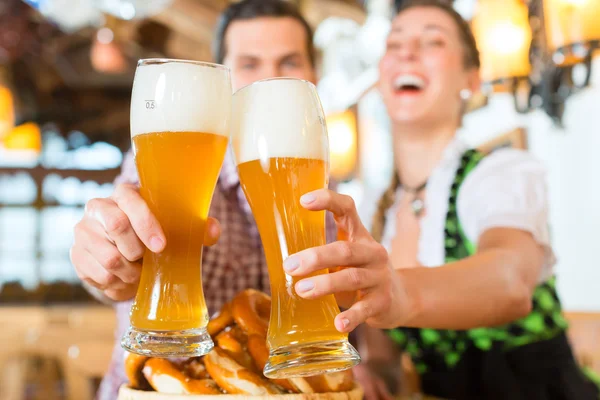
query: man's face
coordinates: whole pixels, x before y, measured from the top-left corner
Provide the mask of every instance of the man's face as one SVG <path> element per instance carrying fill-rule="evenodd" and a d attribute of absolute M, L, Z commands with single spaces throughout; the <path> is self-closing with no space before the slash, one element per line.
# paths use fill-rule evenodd
<path fill-rule="evenodd" d="M 223 63 L 231 69 L 233 89 L 237 90 L 254 82 L 263 79 L 282 77 L 292 77 L 306 80 L 316 83 L 315 71 L 310 62 L 306 40 L 306 31 L 300 22 L 292 18 L 286 17 L 263 17 L 253 19 L 235 21 L 229 26 L 225 38 L 226 55 Z"/>

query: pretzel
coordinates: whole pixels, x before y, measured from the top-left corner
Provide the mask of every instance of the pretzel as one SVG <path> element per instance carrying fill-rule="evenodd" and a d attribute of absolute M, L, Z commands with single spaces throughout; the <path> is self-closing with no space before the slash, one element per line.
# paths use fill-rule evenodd
<path fill-rule="evenodd" d="M 351 370 L 345 371 L 310 377 L 272 380 L 278 385 L 294 393 L 314 393 L 341 392 L 351 390 L 355 384 Z M 265 340 L 257 335 L 252 335 L 248 337 L 248 349 L 255 362 L 258 369 L 262 371 L 267 362 L 269 356 L 269 352 Z"/>
<path fill-rule="evenodd" d="M 211 352 L 204 356 L 204 362 L 207 370 L 220 387 L 230 394 L 260 395 L 279 394 L 283 393 L 277 386 L 248 369 L 239 364 L 221 348 L 215 347 Z"/>
<path fill-rule="evenodd" d="M 143 356 L 128 352 L 126 352 L 125 357 L 124 366 L 126 375 L 129 381 L 132 388 L 141 389 L 148 389 L 149 385 L 142 372 L 143 367 L 148 359 L 148 357 Z"/>
<path fill-rule="evenodd" d="M 249 336 L 255 334 L 260 336 L 266 338 L 268 329 L 271 301 L 269 296 L 259 291 L 253 289 L 249 289 L 240 293 L 233 299 L 231 308 L 233 317 L 237 325 Z"/>
<path fill-rule="evenodd" d="M 340 392 L 350 391 L 354 386 L 354 378 L 352 370 L 346 370 L 344 371 L 336 372 L 328 374 L 313 376 L 304 378 L 312 388 L 314 392 L 304 392 L 307 393 L 317 393 Z"/>
<path fill-rule="evenodd" d="M 221 332 L 215 339 L 217 346 L 223 350 L 239 364 L 245 368 L 256 372 L 254 361 L 251 356 L 238 339 L 234 330 L 230 329 Z"/>
<path fill-rule="evenodd" d="M 212 337 L 214 337 L 234 322 L 232 313 L 231 312 L 231 304 L 227 302 L 223 307 L 208 323 L 207 328 L 208 334 Z"/>
<path fill-rule="evenodd" d="M 210 376 L 206 370 L 206 369 L 200 358 L 192 358 L 181 364 L 180 368 L 183 373 L 188 377 L 192 379 L 210 379 Z"/>
<path fill-rule="evenodd" d="M 186 376 L 172 363 L 166 359 L 152 358 L 147 360 L 143 368 L 143 374 L 154 390 L 158 392 L 172 394 L 220 394 L 222 393 L 216 383 L 210 379 L 191 379 Z"/>
<path fill-rule="evenodd" d="M 254 361 L 256 367 L 259 371 L 263 371 L 269 356 L 269 351 L 265 339 L 257 335 L 252 335 L 248 337 L 248 350 Z M 285 389 L 294 393 L 300 393 L 301 391 L 296 384 L 294 384 L 292 380 L 282 379 L 275 379 L 273 382 Z M 298 382 L 302 380 L 302 378 L 298 378 Z"/>
<path fill-rule="evenodd" d="M 308 394 L 351 391 L 354 387 L 353 373 L 349 370 L 320 376 L 271 380 L 264 377 L 263 371 L 270 355 L 266 339 L 269 323 L 271 300 L 269 296 L 252 288 L 239 293 L 230 303 L 225 304 L 221 310 L 208 324 L 207 329 L 216 344 L 213 350 L 205 356 L 196 358 L 171 360 L 145 357 L 130 353 L 125 357 L 125 371 L 133 389 L 155 391 L 168 394 L 237 394 L 253 396 L 271 395 L 287 393 L 304 393 Z"/>

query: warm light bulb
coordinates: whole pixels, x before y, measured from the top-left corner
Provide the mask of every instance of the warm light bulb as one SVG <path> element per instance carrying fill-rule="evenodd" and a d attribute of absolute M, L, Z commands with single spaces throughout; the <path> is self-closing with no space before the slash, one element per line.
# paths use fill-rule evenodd
<path fill-rule="evenodd" d="M 14 128 L 15 119 L 14 112 L 14 107 L 12 94 L 10 90 L 6 87 L 0 86 L 0 138 L 4 136 Z"/>
<path fill-rule="evenodd" d="M 488 32 L 488 36 L 486 38 L 486 47 L 503 54 L 512 54 L 522 48 L 527 37 L 523 29 L 519 26 L 509 21 L 505 21 L 501 22 L 497 22 L 495 26 Z"/>
<path fill-rule="evenodd" d="M 14 128 L 3 140 L 5 148 L 11 150 L 32 150 L 38 152 L 40 151 L 42 146 L 41 139 L 41 131 L 38 125 L 32 122 L 28 122 Z"/>
<path fill-rule="evenodd" d="M 346 124 L 340 121 L 335 121 L 329 125 L 329 132 L 330 150 L 332 153 L 343 154 L 352 148 L 354 140 L 354 135 L 350 127 Z"/>
<path fill-rule="evenodd" d="M 332 114 L 327 116 L 327 126 L 329 139 L 330 155 L 330 172 L 331 176 L 337 179 L 345 179 L 354 171 L 357 157 L 357 142 L 356 119 L 352 111 L 348 110 L 343 112 Z"/>
<path fill-rule="evenodd" d="M 99 42 L 103 44 L 108 44 L 112 42 L 114 38 L 114 34 L 112 30 L 109 28 L 106 27 L 99 29 L 96 36 L 98 41 Z"/>
<path fill-rule="evenodd" d="M 600 40 L 600 1 L 596 0 L 544 0 L 543 6 L 544 10 L 545 26 L 546 36 L 550 50 L 554 51 L 577 44 L 584 44 L 591 41 Z M 576 59 L 567 59 L 563 62 L 567 64 L 579 61 Z"/>
<path fill-rule="evenodd" d="M 92 44 L 90 51 L 90 57 L 92 66 L 99 72 L 110 74 L 117 74 L 124 73 L 127 68 L 127 61 L 124 54 L 114 40 L 114 32 L 109 28 L 106 27 L 99 29 L 96 35 L 96 39 Z"/>
<path fill-rule="evenodd" d="M 561 0 L 566 4 L 567 4 L 578 7 L 584 6 L 588 1 L 589 0 Z"/>
<path fill-rule="evenodd" d="M 473 22 L 473 30 L 479 49 L 481 57 L 481 77 L 484 82 L 496 82 L 500 80 L 528 76 L 531 70 L 529 55 L 532 33 L 529 23 L 529 13 L 526 5 L 521 0 L 479 0 Z"/>

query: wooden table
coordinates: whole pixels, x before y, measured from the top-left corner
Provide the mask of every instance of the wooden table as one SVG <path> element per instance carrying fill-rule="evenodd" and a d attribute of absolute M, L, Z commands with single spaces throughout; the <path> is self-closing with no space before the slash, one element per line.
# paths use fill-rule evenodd
<path fill-rule="evenodd" d="M 111 307 L 94 305 L 88 306 L 69 305 L 71 306 L 0 306 L 0 317 L 0 370 L 3 374 L 4 381 L 0 383 L 0 400 L 23 400 L 26 381 L 26 360 L 32 357 L 38 357 L 58 363 L 64 375 L 68 400 L 90 400 L 94 398 L 88 379 L 102 377 L 108 367 L 114 345 L 114 333 L 116 325 L 116 317 Z M 56 382 L 52 381 L 52 374 L 48 371 L 43 370 L 37 377 L 47 400 L 52 400 Z"/>

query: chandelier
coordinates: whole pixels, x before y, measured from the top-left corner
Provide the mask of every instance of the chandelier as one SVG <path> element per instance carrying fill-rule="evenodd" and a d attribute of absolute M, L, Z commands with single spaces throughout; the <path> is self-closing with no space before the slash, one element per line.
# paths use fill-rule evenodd
<path fill-rule="evenodd" d="M 600 48 L 600 0 L 477 0 L 472 26 L 482 58 L 482 79 L 487 93 L 509 91 L 514 95 L 516 111 L 524 113 L 541 107 L 558 125 L 562 125 L 562 118 L 567 98 L 589 86 L 594 52 Z"/>

